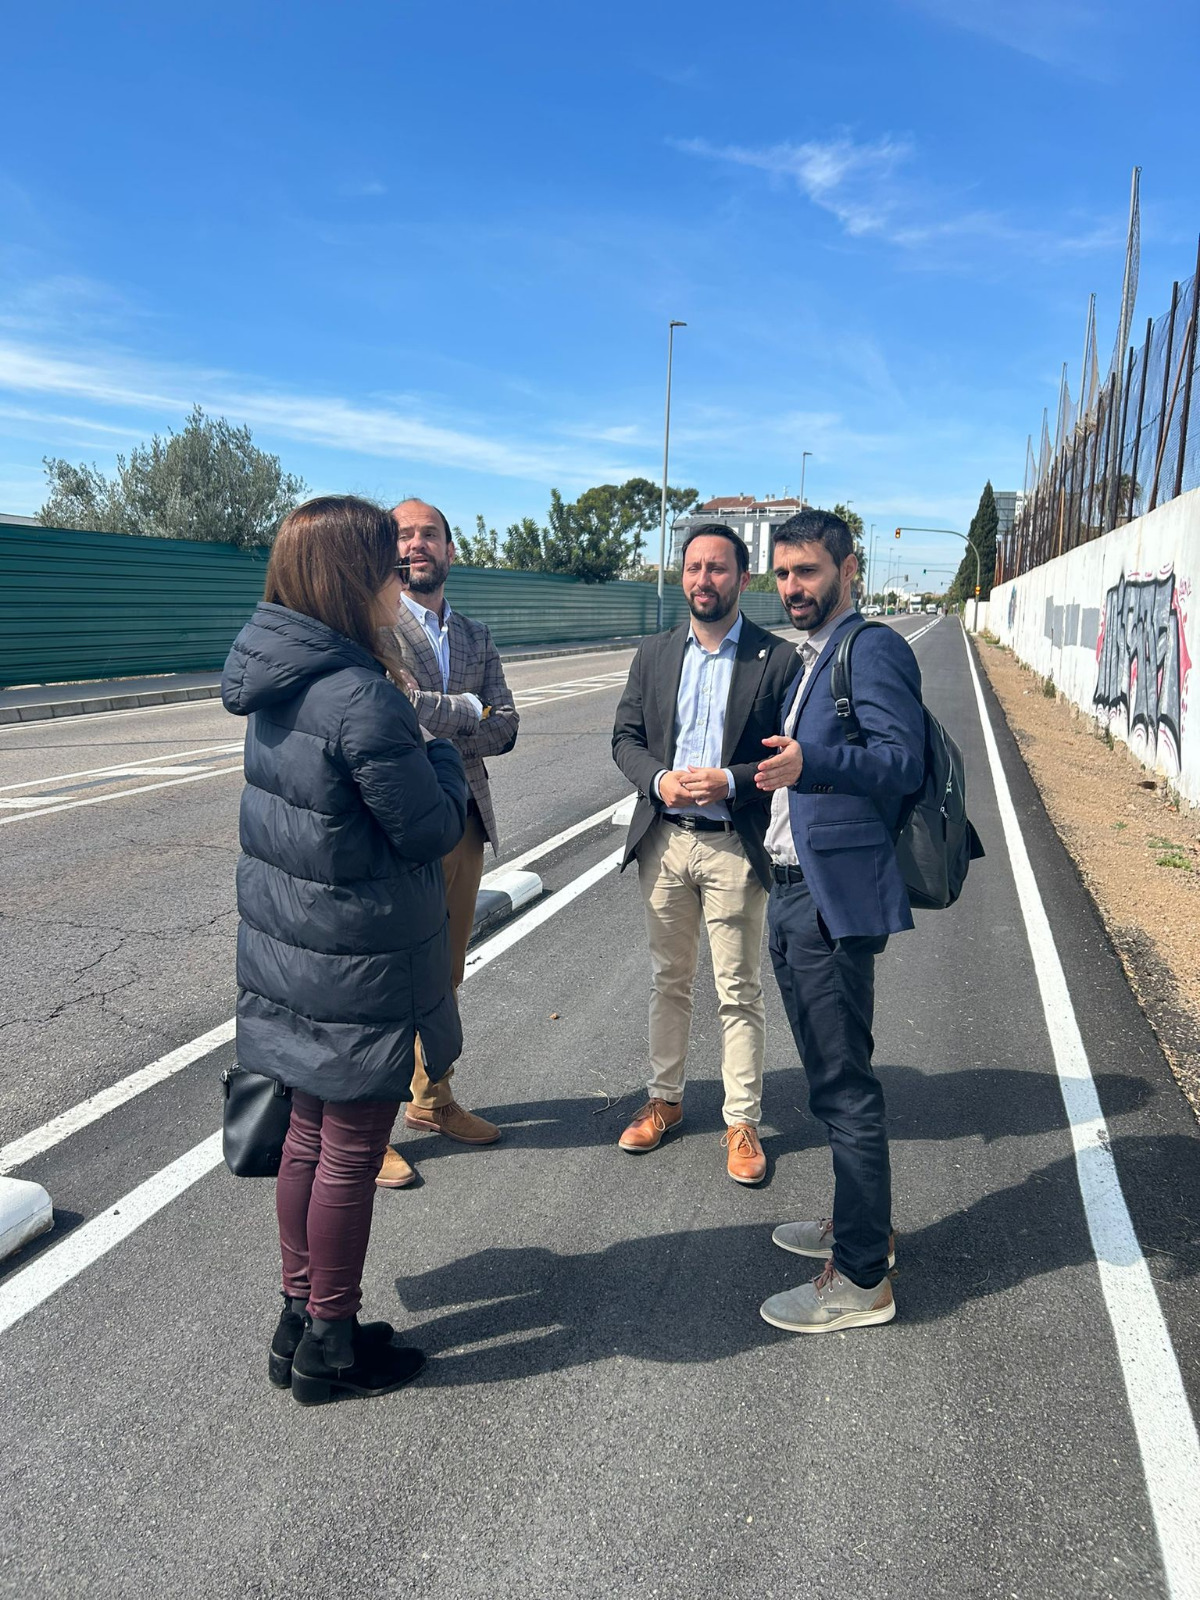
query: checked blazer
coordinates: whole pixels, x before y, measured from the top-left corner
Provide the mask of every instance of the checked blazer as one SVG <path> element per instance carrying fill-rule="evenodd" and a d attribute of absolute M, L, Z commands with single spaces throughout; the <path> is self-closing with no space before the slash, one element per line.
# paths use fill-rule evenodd
<path fill-rule="evenodd" d="M 499 837 L 484 757 L 508 753 L 516 743 L 519 720 L 497 650 L 487 626 L 451 609 L 448 622 L 449 672 L 447 688 L 443 690 L 440 666 L 424 629 L 406 607 L 401 607 L 396 635 L 404 661 L 421 689 L 415 708 L 420 725 L 432 735 L 452 740 L 463 760 L 467 781 L 493 852 L 498 852 Z M 454 696 L 468 692 L 476 695 L 491 714 L 478 723 L 469 708 L 455 703 Z"/>

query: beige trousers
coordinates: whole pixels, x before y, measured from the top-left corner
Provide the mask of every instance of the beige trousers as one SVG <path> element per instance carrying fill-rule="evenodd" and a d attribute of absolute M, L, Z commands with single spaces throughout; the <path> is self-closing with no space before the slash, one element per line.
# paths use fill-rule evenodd
<path fill-rule="evenodd" d="M 473 805 L 469 810 L 463 839 L 442 861 L 448 912 L 452 962 L 452 981 L 456 993 L 464 977 L 466 953 L 472 929 L 477 895 L 482 875 L 486 837 L 479 815 Z M 451 1082 L 453 1068 L 435 1085 L 427 1076 L 419 1035 L 415 1047 L 415 1065 L 411 1085 L 412 1105 L 428 1110 L 450 1103 L 454 1098 Z"/>
<path fill-rule="evenodd" d="M 723 1036 L 724 1118 L 727 1124 L 760 1122 L 765 1038 L 765 1008 L 761 984 L 762 943 L 768 896 L 746 858 L 740 839 L 733 833 L 691 832 L 659 819 L 642 839 L 637 852 L 639 879 L 646 908 L 652 976 L 649 1022 L 650 1096 L 678 1103 L 683 1095 L 701 921 L 708 933 Z"/>

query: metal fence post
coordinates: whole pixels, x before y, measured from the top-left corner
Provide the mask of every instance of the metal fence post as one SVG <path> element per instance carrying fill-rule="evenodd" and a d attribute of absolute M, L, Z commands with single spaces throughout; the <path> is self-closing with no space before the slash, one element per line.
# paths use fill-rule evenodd
<path fill-rule="evenodd" d="M 1165 430 L 1168 424 L 1167 413 L 1167 404 L 1170 382 L 1171 359 L 1173 351 L 1174 326 L 1179 296 L 1179 282 L 1173 284 L 1167 331 L 1167 340 L 1164 358 L 1163 381 L 1160 408 L 1158 435 L 1154 459 L 1154 474 L 1147 511 L 1152 511 L 1157 503 L 1158 479 L 1161 468 L 1165 439 Z"/>
<path fill-rule="evenodd" d="M 1145 341 L 1142 358 L 1135 444 L 1130 477 L 1129 520 L 1134 520 L 1137 489 L 1137 478 L 1145 399 L 1153 325 L 1153 318 L 1148 316 Z"/>
<path fill-rule="evenodd" d="M 1197 315 L 1200 310 L 1200 244 L 1198 244 L 1196 268 L 1193 276 L 1191 312 L 1189 322 L 1190 333 L 1185 360 L 1186 383 L 1183 391 L 1178 456 L 1173 493 L 1176 498 L 1182 493 L 1184 467 L 1197 339 Z"/>
<path fill-rule="evenodd" d="M 1129 349 L 1123 393 L 1117 448 L 1111 476 L 1111 487 L 1106 491 L 1104 516 L 1102 520 L 1102 532 L 1107 530 L 1103 524 L 1107 522 L 1112 529 L 1117 526 L 1120 513 L 1120 479 L 1129 406 L 1129 391 L 1131 386 L 1134 356 L 1134 350 L 1132 344 Z M 1111 507 L 1111 523 L 1109 519 L 1109 507 Z"/>

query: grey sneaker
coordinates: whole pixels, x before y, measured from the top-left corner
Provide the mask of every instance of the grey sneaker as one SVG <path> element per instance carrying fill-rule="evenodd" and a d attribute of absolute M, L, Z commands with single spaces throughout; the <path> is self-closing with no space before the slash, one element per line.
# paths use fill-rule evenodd
<path fill-rule="evenodd" d="M 825 1260 L 832 1259 L 834 1239 L 832 1219 L 827 1218 L 814 1221 L 801 1221 L 779 1225 L 772 1234 L 772 1242 L 782 1249 L 811 1258 Z M 888 1268 L 894 1267 L 896 1259 L 895 1252 L 895 1233 L 889 1235 Z"/>
<path fill-rule="evenodd" d="M 885 1323 L 895 1318 L 895 1305 L 890 1281 L 886 1278 L 872 1288 L 861 1288 L 841 1276 L 829 1261 L 817 1279 L 767 1299 L 760 1308 L 761 1317 L 772 1325 L 789 1331 L 814 1334 Z"/>

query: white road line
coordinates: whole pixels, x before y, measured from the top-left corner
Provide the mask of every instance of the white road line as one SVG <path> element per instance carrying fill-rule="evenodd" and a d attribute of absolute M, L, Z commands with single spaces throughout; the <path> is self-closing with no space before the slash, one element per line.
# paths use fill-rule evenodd
<path fill-rule="evenodd" d="M 231 1019 L 197 1037 L 0 1148 L 0 1175 L 8 1173 L 230 1041 L 235 1037 L 235 1019 Z M 503 864 L 501 871 L 517 871 L 577 836 L 610 821 L 616 806 L 612 803 L 597 813 L 545 840 L 512 861 Z M 564 902 L 551 895 L 542 905 L 558 909 Z M 494 939 L 479 948 L 490 948 Z"/>
<path fill-rule="evenodd" d="M 566 886 L 548 897 L 532 910 L 510 924 L 467 956 L 464 976 L 470 976 L 484 967 L 593 886 L 619 865 L 624 850 L 617 850 L 586 871 Z"/>
<path fill-rule="evenodd" d="M 601 824 L 609 822 L 619 802 L 613 802 L 597 812 L 526 851 L 511 861 L 502 864 L 505 869 L 518 870 L 543 857 L 578 836 L 597 827 Z"/>
<path fill-rule="evenodd" d="M 172 1201 L 220 1164 L 222 1158 L 220 1129 L 56 1245 L 0 1286 L 0 1334 L 8 1329 L 86 1269 Z M 616 851 L 479 947 L 467 961 L 465 979 L 483 968 L 549 919 L 617 867 L 622 851 Z"/>
<path fill-rule="evenodd" d="M 1147 1491 L 1158 1535 L 1171 1600 L 1200 1600 L 1200 1442 L 1165 1319 L 1127 1207 L 1110 1147 L 1111 1143 L 1059 954 L 1024 842 L 988 714 L 973 655 L 964 630 L 964 640 L 1004 833 L 1075 1153 L 1077 1176 L 1142 1460 Z"/>
<path fill-rule="evenodd" d="M 213 776 L 243 771 L 243 766 L 241 762 L 235 765 L 207 770 L 198 774 L 118 791 L 110 794 L 49 805 L 37 810 L 25 810 L 13 816 L 0 818 L 0 828 L 30 818 L 68 811 L 86 806 L 97 805 L 175 786 L 202 781 Z"/>
<path fill-rule="evenodd" d="M 117 765 L 66 773 L 9 784 L 0 785 L 0 793 L 7 794 L 20 789 L 45 788 L 83 778 L 130 775 L 136 775 L 140 772 L 154 773 L 158 768 L 176 767 L 179 762 L 198 755 L 215 756 L 239 752 L 243 749 L 242 741 L 232 743 L 211 743 L 206 746 L 174 752 L 170 755 L 157 754 L 138 761 L 131 761 Z M 208 770 L 197 768 L 181 768 L 180 770 Z"/>
<path fill-rule="evenodd" d="M 219 1164 L 222 1159 L 221 1132 L 217 1131 L 91 1220 L 82 1225 L 57 1246 L 44 1254 L 0 1288 L 0 1334 L 9 1328 L 114 1247 Z"/>
<path fill-rule="evenodd" d="M 0 1148 L 0 1174 L 6 1173 L 33 1159 L 63 1140 L 233 1039 L 236 1023 L 232 1019 L 176 1049 Z"/>

